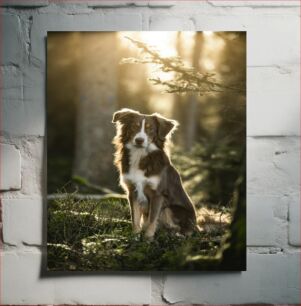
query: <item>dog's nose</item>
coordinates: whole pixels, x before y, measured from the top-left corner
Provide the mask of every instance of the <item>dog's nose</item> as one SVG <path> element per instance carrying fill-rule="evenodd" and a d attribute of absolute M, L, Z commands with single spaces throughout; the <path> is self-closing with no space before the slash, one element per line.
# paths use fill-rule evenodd
<path fill-rule="evenodd" d="M 138 145 L 142 145 L 144 141 L 144 139 L 140 137 L 139 137 L 135 139 L 135 143 Z"/>

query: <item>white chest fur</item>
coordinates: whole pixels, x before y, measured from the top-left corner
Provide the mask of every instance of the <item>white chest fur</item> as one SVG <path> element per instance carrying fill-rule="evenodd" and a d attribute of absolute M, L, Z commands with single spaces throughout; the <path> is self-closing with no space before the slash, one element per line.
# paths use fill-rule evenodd
<path fill-rule="evenodd" d="M 130 183 L 134 185 L 136 189 L 138 202 L 141 203 L 147 202 L 147 199 L 144 194 L 144 187 L 147 186 L 151 187 L 152 189 L 156 189 L 160 181 L 160 176 L 154 176 L 146 177 L 143 170 L 139 169 L 139 164 L 141 159 L 146 156 L 148 152 L 147 152 L 145 148 L 130 148 L 130 164 L 129 171 L 121 176 L 121 183 Z"/>

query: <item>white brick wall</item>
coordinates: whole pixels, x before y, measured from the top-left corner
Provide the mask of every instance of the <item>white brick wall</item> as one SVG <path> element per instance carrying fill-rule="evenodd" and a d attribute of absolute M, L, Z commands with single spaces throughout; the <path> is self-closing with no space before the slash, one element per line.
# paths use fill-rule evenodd
<path fill-rule="evenodd" d="M 4 144 L 0 144 L 0 148 L 1 152 L 0 159 L 1 165 L 0 174 L 1 190 L 17 190 L 21 188 L 21 158 L 20 151 L 12 145 Z"/>
<path fill-rule="evenodd" d="M 27 245 L 33 245 L 42 246 L 43 222 L 42 218 L 43 214 L 43 200 L 40 198 L 35 199 L 20 198 L 16 199 L 5 199 L 2 201 L 3 209 L 3 218 L 5 225 L 3 229 L 3 242 L 11 246 L 16 246 L 21 248 Z"/>
<path fill-rule="evenodd" d="M 232 303 L 236 304 L 241 303 L 261 303 L 266 300 L 270 303 L 296 303 L 300 300 L 299 281 L 299 273 L 296 268 L 299 264 L 300 260 L 299 254 L 259 254 L 249 253 L 247 258 L 248 268 L 248 272 L 236 273 L 203 273 L 183 276 L 175 275 L 167 276 L 164 286 L 163 295 L 166 300 L 171 303 L 199 303 L 222 304 Z"/>
<path fill-rule="evenodd" d="M 145 275 L 108 274 L 89 276 L 77 274 L 77 276 L 63 275 L 44 277 L 40 275 L 41 256 L 41 252 L 38 248 L 26 247 L 28 248 L 17 252 L 11 251 L 6 251 L 2 257 L 2 278 L 4 281 L 2 287 L 2 302 L 8 304 L 63 304 L 67 303 L 74 304 L 117 304 L 123 302 L 133 304 L 138 304 L 149 300 L 151 284 L 149 276 Z"/>
<path fill-rule="evenodd" d="M 300 156 L 299 152 L 300 120 L 300 28 L 299 1 L 128 1 L 62 1 L 34 0 L 1 0 L 4 38 L 1 67 L 3 124 L 0 141 L 2 206 L 4 249 L 1 254 L 2 292 L 1 304 L 49 304 L 80 303 L 84 304 L 199 303 L 298 303 L 300 283 Z M 47 277 L 40 275 L 41 262 L 44 249 L 42 245 L 43 185 L 43 167 L 45 123 L 45 35 L 50 30 L 242 30 L 248 31 L 248 175 L 248 272 L 239 273 L 154 274 L 107 274 Z"/>
<path fill-rule="evenodd" d="M 24 51 L 24 43 L 21 36 L 21 28 L 20 19 L 17 14 L 13 13 L 5 13 L 1 15 L 1 19 L 3 26 L 5 30 L 5 34 L 6 40 L 4 45 L 3 43 L 2 59 L 1 63 L 4 65 L 14 64 L 16 65 L 22 63 L 22 58 L 25 54 L 21 51 Z"/>
<path fill-rule="evenodd" d="M 296 195 L 292 195 L 289 200 L 289 215 L 288 213 L 289 221 L 289 243 L 294 246 L 300 246 L 301 239 L 300 234 L 301 230 L 300 229 L 300 197 L 297 193 Z"/>

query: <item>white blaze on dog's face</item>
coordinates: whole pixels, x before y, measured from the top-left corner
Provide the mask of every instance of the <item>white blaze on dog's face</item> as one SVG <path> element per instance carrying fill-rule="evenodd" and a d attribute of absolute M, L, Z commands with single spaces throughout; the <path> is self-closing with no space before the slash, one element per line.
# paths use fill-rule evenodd
<path fill-rule="evenodd" d="M 145 148 L 148 146 L 149 142 L 149 138 L 145 131 L 145 118 L 143 118 L 141 122 L 138 123 L 140 127 L 140 131 L 134 135 L 133 139 L 132 140 L 132 145 L 139 148 Z"/>

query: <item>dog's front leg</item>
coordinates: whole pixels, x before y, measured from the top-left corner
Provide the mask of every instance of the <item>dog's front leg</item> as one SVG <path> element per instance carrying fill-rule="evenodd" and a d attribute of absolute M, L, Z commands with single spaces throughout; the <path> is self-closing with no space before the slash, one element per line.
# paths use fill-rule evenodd
<path fill-rule="evenodd" d="M 133 204 L 132 214 L 132 218 L 133 232 L 136 233 L 140 233 L 141 231 L 141 224 L 142 210 L 140 204 L 136 201 L 134 201 Z"/>
<path fill-rule="evenodd" d="M 141 205 L 139 205 L 138 201 L 137 201 L 135 192 L 134 190 L 130 190 L 129 195 L 129 200 L 131 211 L 131 216 L 133 231 L 135 233 L 139 233 L 141 230 L 141 222 L 142 212 Z"/>
<path fill-rule="evenodd" d="M 149 212 L 146 230 L 145 234 L 147 238 L 152 239 L 156 231 L 157 226 L 159 217 L 162 209 L 164 198 L 160 195 L 153 194 L 150 198 Z"/>

